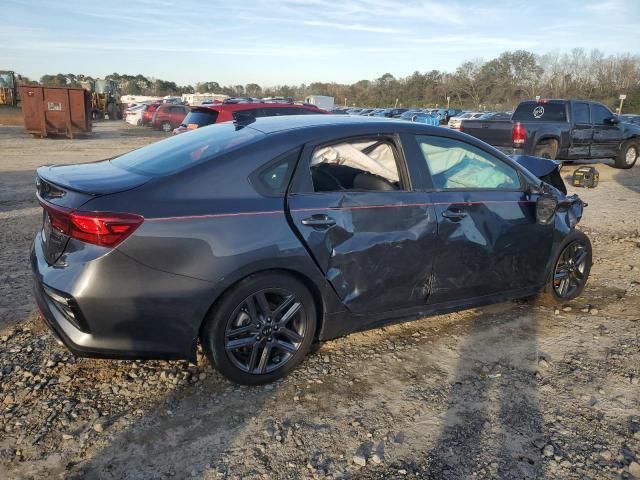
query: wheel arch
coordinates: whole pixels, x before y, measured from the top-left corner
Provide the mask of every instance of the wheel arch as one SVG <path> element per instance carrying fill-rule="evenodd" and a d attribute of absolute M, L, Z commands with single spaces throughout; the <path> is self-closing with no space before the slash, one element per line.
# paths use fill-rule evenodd
<path fill-rule="evenodd" d="M 298 270 L 292 268 L 282 267 L 277 267 L 273 268 L 265 268 L 253 271 L 249 273 L 244 272 L 225 285 L 218 293 L 201 319 L 198 328 L 198 341 L 201 336 L 208 317 L 228 292 L 237 286 L 242 281 L 250 276 L 271 273 L 279 273 L 291 276 L 302 283 L 309 291 L 313 299 L 316 310 L 317 320 L 314 335 L 315 340 L 318 340 L 320 332 L 322 331 L 325 321 L 325 313 L 327 309 L 326 299 L 322 294 L 321 288 L 312 280 L 310 276 Z"/>

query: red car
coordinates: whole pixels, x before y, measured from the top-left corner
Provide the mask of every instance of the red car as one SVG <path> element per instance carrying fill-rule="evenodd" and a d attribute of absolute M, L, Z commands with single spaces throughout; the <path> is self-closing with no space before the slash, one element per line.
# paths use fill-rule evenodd
<path fill-rule="evenodd" d="M 186 116 L 178 127 L 173 130 L 173 134 L 179 134 L 189 130 L 212 124 L 235 120 L 240 113 L 258 117 L 289 115 L 318 114 L 328 114 L 328 112 L 312 105 L 289 103 L 230 103 L 228 104 L 218 104 L 204 105 L 192 107 L 190 112 Z"/>
<path fill-rule="evenodd" d="M 188 112 L 188 108 L 182 105 L 177 105 L 169 103 L 165 103 L 158 106 L 153 115 L 151 124 L 153 129 L 161 130 L 165 132 L 170 132 L 181 124 Z"/>
<path fill-rule="evenodd" d="M 153 116 L 155 112 L 159 107 L 162 103 L 153 103 L 148 105 L 142 115 L 142 125 L 145 126 L 149 126 L 152 124 Z"/>

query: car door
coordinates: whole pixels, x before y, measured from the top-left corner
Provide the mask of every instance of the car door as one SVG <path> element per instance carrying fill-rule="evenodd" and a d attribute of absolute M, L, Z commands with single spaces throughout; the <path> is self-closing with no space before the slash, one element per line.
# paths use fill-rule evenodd
<path fill-rule="evenodd" d="M 343 303 L 353 313 L 378 313 L 425 305 L 429 296 L 434 250 L 437 239 L 437 224 L 433 207 L 424 192 L 412 191 L 410 177 L 403 155 L 399 138 L 392 134 L 372 134 L 336 140 L 323 140 L 304 147 L 287 199 L 287 206 L 292 226 Z"/>
<path fill-rule="evenodd" d="M 428 174 L 429 193 L 438 223 L 438 247 L 434 264 L 434 274 L 430 303 L 444 303 L 536 288 L 543 284 L 545 267 L 552 245 L 553 227 L 536 223 L 535 200 L 527 192 L 521 175 L 513 164 L 480 147 L 462 140 L 431 135 L 415 135 L 415 152 Z"/>
<path fill-rule="evenodd" d="M 569 156 L 572 158 L 588 158 L 590 155 L 590 148 L 593 137 L 593 126 L 591 121 L 589 104 L 586 102 L 575 102 L 571 104 L 572 110 L 572 118 L 573 126 L 571 130 L 571 144 L 569 148 Z"/>
<path fill-rule="evenodd" d="M 591 116 L 594 130 L 593 137 L 590 153 L 591 158 L 608 158 L 615 157 L 623 137 L 622 127 L 617 123 L 613 124 L 609 121 L 616 116 L 607 108 L 601 104 L 591 103 Z"/>

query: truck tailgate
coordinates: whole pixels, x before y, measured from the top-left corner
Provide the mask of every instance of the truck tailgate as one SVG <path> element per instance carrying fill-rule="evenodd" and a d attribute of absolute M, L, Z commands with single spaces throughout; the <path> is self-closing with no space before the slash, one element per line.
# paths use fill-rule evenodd
<path fill-rule="evenodd" d="M 511 120 L 463 120 L 461 124 L 460 131 L 473 136 L 493 146 L 500 147 L 512 147 L 512 124 Z"/>

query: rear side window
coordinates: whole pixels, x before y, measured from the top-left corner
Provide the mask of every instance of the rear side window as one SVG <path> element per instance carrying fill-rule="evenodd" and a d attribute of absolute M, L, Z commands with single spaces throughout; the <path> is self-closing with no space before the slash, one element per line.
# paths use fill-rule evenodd
<path fill-rule="evenodd" d="M 234 120 L 236 120 L 242 116 L 252 116 L 256 118 L 262 117 L 265 116 L 264 111 L 263 109 L 257 108 L 255 109 L 247 109 L 239 110 L 235 112 L 232 113 Z"/>
<path fill-rule="evenodd" d="M 313 153 L 310 167 L 314 192 L 342 191 L 346 190 L 359 191 L 386 191 L 402 189 L 398 167 L 398 156 L 396 148 L 390 140 L 378 138 L 361 138 L 319 147 Z"/>
<path fill-rule="evenodd" d="M 264 133 L 248 128 L 237 128 L 233 123 L 223 123 L 195 130 L 186 134 L 178 135 L 146 146 L 110 160 L 112 164 L 120 168 L 147 176 L 164 176 L 213 159 L 243 146 L 256 142 L 265 137 Z"/>
<path fill-rule="evenodd" d="M 586 103 L 574 103 L 573 106 L 573 119 L 574 123 L 579 124 L 590 124 L 589 105 Z"/>
<path fill-rule="evenodd" d="M 530 102 L 522 102 L 517 108 L 512 117 L 512 120 L 517 121 L 549 121 L 564 122 L 567 120 L 565 103 L 542 102 L 542 103 L 532 101 Z"/>
<path fill-rule="evenodd" d="M 218 116 L 218 112 L 214 110 L 193 110 L 189 112 L 183 121 L 182 124 L 190 128 L 197 128 L 201 127 L 215 123 Z"/>
<path fill-rule="evenodd" d="M 300 153 L 300 149 L 296 149 L 282 155 L 271 161 L 266 165 L 255 172 L 250 176 L 250 180 L 258 192 L 265 196 L 283 197 L 285 193 Z"/>

